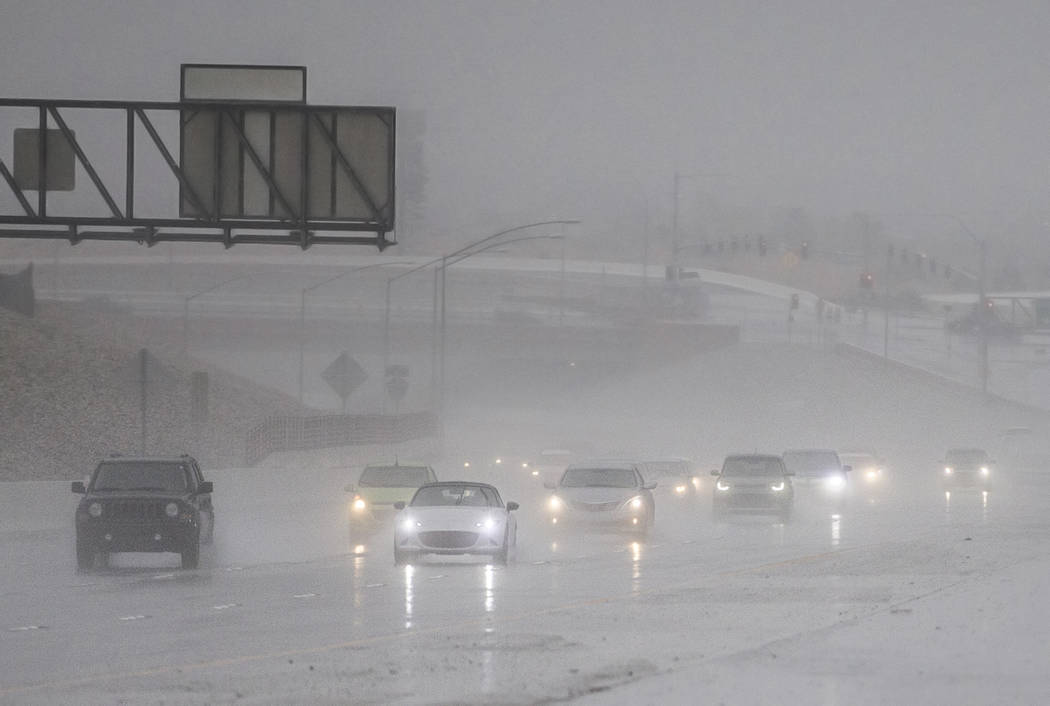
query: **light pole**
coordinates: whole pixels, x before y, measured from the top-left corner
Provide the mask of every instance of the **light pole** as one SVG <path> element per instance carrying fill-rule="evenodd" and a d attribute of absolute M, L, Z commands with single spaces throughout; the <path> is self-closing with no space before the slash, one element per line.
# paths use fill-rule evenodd
<path fill-rule="evenodd" d="M 207 288 L 183 297 L 182 345 L 182 350 L 184 354 L 188 351 L 188 331 L 189 309 L 190 301 L 203 295 L 214 291 L 232 282 L 250 278 L 255 276 L 260 273 L 249 273 L 227 279 Z"/>
<path fill-rule="evenodd" d="M 987 240 L 977 235 L 959 216 L 949 213 L 937 213 L 932 215 L 951 219 L 956 222 L 960 229 L 979 246 L 978 302 L 976 312 L 980 339 L 979 344 L 979 375 L 981 382 L 982 394 L 987 398 L 988 390 L 989 367 L 988 350 L 988 332 L 986 290 L 987 266 Z"/>
<path fill-rule="evenodd" d="M 531 223 L 503 230 L 480 240 L 462 247 L 453 252 L 433 259 L 388 279 L 386 287 L 386 299 L 384 323 L 384 370 L 389 363 L 390 345 L 390 322 L 391 288 L 393 282 L 419 271 L 438 264 L 446 264 L 448 259 L 458 256 L 476 247 L 487 243 L 507 234 L 531 228 L 547 225 L 568 225 L 579 224 L 580 220 L 570 219 L 566 220 L 551 220 Z M 437 295 L 437 268 L 435 274 L 435 303 Z"/>
<path fill-rule="evenodd" d="M 446 371 L 446 310 L 446 270 L 450 266 L 493 248 L 520 242 L 539 240 L 561 240 L 564 252 L 565 235 L 550 235 L 526 236 L 503 241 L 490 243 L 482 247 L 471 250 L 476 246 L 493 239 L 488 238 L 441 258 L 440 300 L 441 299 L 439 322 L 439 340 L 438 371 L 437 396 L 440 426 L 442 438 L 444 434 L 445 385 Z M 531 226 L 524 226 L 506 231 L 496 235 L 502 235 L 512 231 L 521 230 Z M 563 260 L 562 272 L 564 272 L 564 258 Z"/>
<path fill-rule="evenodd" d="M 298 376 L 298 397 L 300 405 L 304 402 L 304 365 L 305 343 L 305 309 L 307 293 L 315 290 L 324 285 L 336 280 L 361 271 L 375 268 L 403 264 L 399 262 L 381 262 L 354 268 L 323 280 L 301 290 L 299 320 L 299 353 Z"/>

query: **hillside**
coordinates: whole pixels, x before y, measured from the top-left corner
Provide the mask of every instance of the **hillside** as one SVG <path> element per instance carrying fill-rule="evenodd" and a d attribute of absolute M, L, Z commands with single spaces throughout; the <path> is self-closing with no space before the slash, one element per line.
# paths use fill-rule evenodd
<path fill-rule="evenodd" d="M 243 461 L 245 432 L 267 416 L 298 411 L 298 404 L 288 397 L 182 355 L 159 343 L 152 345 L 134 318 L 119 311 L 102 312 L 89 306 L 44 303 L 32 319 L 0 309 L 0 480 L 78 478 L 90 470 L 98 458 L 114 453 L 138 454 L 141 442 L 141 391 L 138 353 L 145 344 L 151 353 L 147 390 L 146 452 L 150 454 L 192 453 L 208 466 L 240 465 Z M 191 417 L 191 378 L 193 371 L 205 371 L 209 374 L 207 422 L 195 422 Z"/>

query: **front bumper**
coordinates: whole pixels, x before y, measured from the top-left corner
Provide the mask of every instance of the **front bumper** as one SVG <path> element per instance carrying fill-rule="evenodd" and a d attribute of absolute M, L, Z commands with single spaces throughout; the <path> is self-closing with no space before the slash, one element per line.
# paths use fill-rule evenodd
<path fill-rule="evenodd" d="M 77 544 L 92 551 L 105 552 L 179 552 L 197 545 L 199 538 L 199 528 L 197 523 L 180 521 L 123 522 L 109 521 L 102 519 L 77 520 Z"/>
<path fill-rule="evenodd" d="M 484 531 L 479 529 L 474 531 L 460 530 L 422 530 L 411 532 L 398 531 L 395 537 L 395 545 L 399 551 L 407 553 L 451 555 L 473 554 L 478 555 L 496 555 L 502 550 L 504 528 L 500 527 L 494 530 Z"/>
<path fill-rule="evenodd" d="M 765 493 L 724 492 L 713 499 L 713 507 L 718 511 L 766 513 L 780 513 L 788 511 L 793 505 L 793 495 Z"/>

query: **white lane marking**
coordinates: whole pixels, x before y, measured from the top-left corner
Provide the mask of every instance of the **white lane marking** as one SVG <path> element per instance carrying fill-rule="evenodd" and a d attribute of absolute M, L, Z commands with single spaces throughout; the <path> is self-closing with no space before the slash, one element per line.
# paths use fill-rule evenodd
<path fill-rule="evenodd" d="M 387 584 L 383 583 L 374 583 L 372 584 L 367 584 L 366 583 L 365 588 L 374 588 L 383 587 Z"/>
<path fill-rule="evenodd" d="M 217 611 L 223 610 L 235 607 L 239 607 L 240 604 L 236 603 L 230 603 L 226 604 L 222 604 L 213 606 L 213 609 Z"/>
<path fill-rule="evenodd" d="M 293 595 L 293 598 L 298 599 L 307 599 L 317 597 L 317 593 L 306 593 L 300 594 Z"/>
<path fill-rule="evenodd" d="M 131 615 L 117 618 L 121 621 L 132 621 L 145 619 L 149 617 L 145 615 Z"/>
<path fill-rule="evenodd" d="M 163 574 L 156 575 L 151 578 L 154 580 L 164 580 L 175 579 L 175 573 L 167 573 Z"/>
<path fill-rule="evenodd" d="M 242 571 L 244 567 L 236 566 L 231 566 L 233 567 L 228 567 L 224 570 L 227 572 Z"/>
<path fill-rule="evenodd" d="M 446 575 L 434 575 L 436 576 L 431 576 L 426 578 L 426 580 L 436 580 L 441 579 L 446 577 Z"/>
<path fill-rule="evenodd" d="M 33 625 L 29 625 L 27 626 L 21 626 L 8 628 L 8 631 L 15 632 L 31 631 L 45 629 L 45 626 Z"/>
<path fill-rule="evenodd" d="M 546 560 L 540 560 L 531 562 L 534 565 L 542 565 L 548 563 Z"/>

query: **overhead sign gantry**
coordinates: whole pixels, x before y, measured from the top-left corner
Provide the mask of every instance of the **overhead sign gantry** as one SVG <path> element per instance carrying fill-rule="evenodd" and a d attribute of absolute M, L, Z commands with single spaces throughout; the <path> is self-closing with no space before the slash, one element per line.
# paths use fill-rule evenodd
<path fill-rule="evenodd" d="M 0 188 L 9 192 L 0 198 L 0 238 L 133 241 L 150 245 L 160 242 L 194 242 L 291 244 L 305 249 L 319 243 L 364 244 L 384 249 L 395 224 L 395 109 L 391 107 L 313 106 L 306 103 L 306 67 L 190 64 L 182 65 L 179 102 L 0 99 L 0 131 L 14 135 L 8 151 L 0 147 Z"/>

